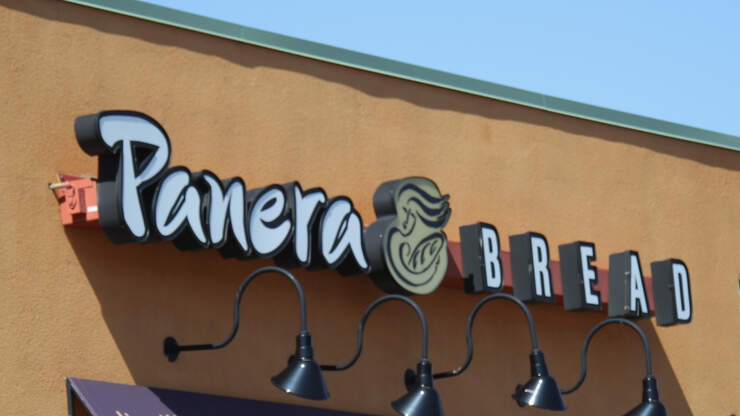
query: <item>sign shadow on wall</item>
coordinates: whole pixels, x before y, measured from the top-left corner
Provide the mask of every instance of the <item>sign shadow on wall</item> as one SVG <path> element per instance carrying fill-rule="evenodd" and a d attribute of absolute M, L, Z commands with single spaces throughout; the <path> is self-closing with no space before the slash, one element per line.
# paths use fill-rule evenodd
<path fill-rule="evenodd" d="M 286 395 L 269 385 L 269 376 L 283 368 L 297 329 L 297 302 L 288 281 L 266 279 L 261 285 L 266 295 L 284 289 L 285 299 L 268 299 L 266 303 L 255 295 L 243 302 L 248 334 L 237 338 L 235 345 L 248 339 L 249 345 L 236 345 L 217 353 L 205 353 L 183 361 L 184 365 L 174 366 L 163 356 L 162 339 L 169 335 L 182 335 L 185 342 L 214 342 L 223 338 L 231 324 L 233 294 L 240 281 L 249 271 L 271 263 L 263 260 L 226 261 L 213 251 L 181 252 L 168 243 L 114 245 L 109 242 L 101 230 L 67 227 L 65 231 L 72 248 L 99 302 L 104 320 L 125 364 L 137 384 L 214 394 L 307 405 L 305 401 Z M 614 328 L 618 342 L 594 342 L 589 355 L 589 376 L 579 392 L 564 397 L 572 414 L 585 414 L 598 408 L 626 410 L 640 402 L 640 382 L 644 374 L 644 355 L 638 338 L 627 329 Z M 580 349 L 588 327 L 606 317 L 606 313 L 593 311 L 580 313 L 564 312 L 561 305 L 536 305 L 531 308 L 539 325 L 538 335 L 552 372 L 564 388 L 576 381 L 580 367 Z M 648 320 L 641 325 L 651 344 L 654 371 L 658 380 L 661 397 L 671 414 L 691 415 L 690 409 L 661 342 Z M 310 272 L 296 271 L 297 276 L 307 287 L 308 304 L 323 302 L 320 296 L 353 296 L 353 287 L 365 277 L 343 278 L 330 271 L 306 278 Z M 415 298 L 422 304 L 437 304 L 436 310 L 451 298 L 451 308 L 468 311 L 478 298 L 460 292 L 450 298 L 450 288 L 446 292 Z M 486 373 L 502 365 L 506 358 L 483 353 L 473 367 L 486 367 Z M 440 361 L 455 362 L 462 353 L 463 339 L 450 338 L 448 346 L 436 346 L 437 350 L 461 349 Z M 480 372 L 471 366 L 471 374 L 449 383 L 477 384 L 473 373 Z M 565 338 L 562 326 L 584 327 L 582 336 L 574 336 L 575 331 L 568 331 Z M 609 364 L 619 363 L 619 373 L 608 374 Z M 546 414 L 542 410 L 522 409 L 521 414 Z M 524 322 L 504 322 L 525 332 Z M 447 406 L 452 407 L 459 398 L 447 397 Z M 444 398 L 445 381 L 440 380 L 437 384 Z M 254 384 L 261 386 L 253 398 L 250 390 Z M 317 339 L 332 337 L 312 331 Z M 435 314 L 448 312 L 437 310 L 428 314 L 433 320 Z M 243 380 L 243 386 L 234 386 L 234 380 Z M 332 405 L 330 401 L 316 404 L 324 407 Z M 288 304 L 284 314 L 277 310 Z M 347 336 L 346 342 L 353 342 L 352 336 Z M 323 317 L 313 316 L 315 322 Z M 340 289 L 332 289 L 339 282 Z"/>

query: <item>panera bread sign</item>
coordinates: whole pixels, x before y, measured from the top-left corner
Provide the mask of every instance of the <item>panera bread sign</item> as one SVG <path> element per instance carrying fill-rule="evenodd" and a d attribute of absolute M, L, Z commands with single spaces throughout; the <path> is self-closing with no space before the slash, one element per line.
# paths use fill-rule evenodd
<path fill-rule="evenodd" d="M 215 173 L 205 170 L 194 173 L 182 166 L 170 167 L 171 145 L 165 130 L 156 120 L 142 113 L 130 111 L 106 111 L 78 118 L 74 123 L 77 140 L 82 149 L 99 160 L 98 195 L 99 221 L 106 235 L 114 243 L 170 241 L 181 250 L 217 249 L 224 258 L 273 258 L 281 266 L 334 269 L 343 274 L 368 274 L 379 287 L 388 292 L 424 295 L 433 292 L 443 280 L 448 265 L 447 237 L 443 230 L 451 215 L 448 195 L 442 194 L 434 182 L 426 178 L 412 177 L 382 183 L 375 192 L 373 202 L 377 219 L 366 228 L 351 200 L 344 196 L 329 197 L 322 188 L 304 189 L 297 181 L 249 190 L 241 178 L 219 179 Z M 460 227 L 463 268 L 467 291 L 472 293 L 500 291 L 503 286 L 498 234 L 494 226 L 483 223 Z M 535 232 L 510 237 L 512 268 L 515 296 L 528 301 L 554 301 L 546 237 Z M 564 303 L 567 310 L 601 309 L 601 295 L 593 288 L 597 278 L 595 268 L 589 264 L 595 259 L 595 247 L 592 243 L 579 242 L 560 246 Z M 637 252 L 626 252 L 610 255 L 609 298 L 609 315 L 635 318 L 649 315 L 648 299 Z M 692 316 L 688 269 L 679 259 L 652 263 L 656 315 L 660 325 L 690 322 Z"/>

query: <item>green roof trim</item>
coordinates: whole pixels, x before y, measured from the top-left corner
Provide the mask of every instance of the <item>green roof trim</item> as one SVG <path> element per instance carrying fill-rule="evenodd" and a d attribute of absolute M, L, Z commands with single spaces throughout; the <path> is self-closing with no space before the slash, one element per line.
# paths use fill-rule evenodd
<path fill-rule="evenodd" d="M 64 0 L 74 3 L 237 41 L 336 64 L 490 98 L 570 116 L 717 147 L 740 151 L 740 137 L 587 104 L 559 98 L 415 65 L 270 32 L 148 3 L 143 1 L 121 0 Z"/>

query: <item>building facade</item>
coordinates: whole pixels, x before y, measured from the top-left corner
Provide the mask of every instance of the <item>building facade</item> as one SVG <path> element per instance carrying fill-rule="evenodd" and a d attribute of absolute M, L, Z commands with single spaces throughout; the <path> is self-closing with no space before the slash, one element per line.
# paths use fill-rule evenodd
<path fill-rule="evenodd" d="M 269 381 L 293 351 L 299 311 L 293 288 L 287 280 L 266 278 L 256 281 L 244 294 L 240 332 L 229 347 L 215 351 L 184 354 L 173 364 L 162 353 L 162 339 L 175 335 L 183 343 L 213 342 L 225 337 L 230 329 L 234 294 L 245 275 L 274 261 L 223 259 L 215 250 L 183 251 L 168 243 L 114 245 L 98 226 L 62 226 L 58 201 L 47 186 L 58 173 L 98 176 L 98 161 L 81 150 L 74 133 L 75 118 L 104 110 L 134 110 L 150 115 L 166 129 L 173 150 L 170 165 L 211 170 L 221 178 L 243 177 L 247 190 L 299 180 L 304 189 L 322 187 L 328 196 L 348 196 L 367 227 L 376 220 L 372 194 L 385 181 L 415 176 L 430 178 L 449 199 L 452 214 L 444 229 L 450 242 L 460 242 L 459 227 L 480 222 L 496 225 L 502 251 L 511 251 L 508 236 L 534 231 L 546 236 L 551 259 L 558 260 L 558 246 L 580 240 L 595 243 L 594 267 L 609 269 L 609 255 L 630 250 L 638 251 L 646 281 L 651 281 L 650 262 L 680 258 L 690 271 L 693 317 L 690 323 L 659 327 L 654 316 L 635 320 L 648 336 L 662 400 L 671 415 L 728 415 L 740 412 L 737 351 L 740 344 L 740 256 L 740 139 L 664 123 L 649 132 L 648 124 L 598 122 L 584 112 L 539 108 L 445 87 L 361 69 L 354 57 L 332 63 L 306 57 L 310 51 L 280 51 L 153 21 L 60 1 L 6 1 L 0 4 L 2 91 L 2 212 L 0 332 L 3 377 L 0 397 L 7 414 L 58 414 L 67 408 L 66 377 L 75 377 L 371 414 L 395 414 L 388 404 L 404 392 L 403 371 L 418 362 L 421 334 L 418 319 L 405 304 L 385 304 L 368 320 L 362 357 L 350 371 L 324 374 L 332 399 L 313 403 L 276 390 Z M 510 397 L 516 385 L 529 378 L 529 336 L 522 312 L 508 303 L 494 302 L 480 313 L 474 330 L 476 356 L 465 375 L 435 382 L 448 415 L 545 414 L 544 410 L 521 408 Z M 309 322 L 318 361 L 329 364 L 347 361 L 355 349 L 357 325 L 367 305 L 384 294 L 366 273 L 344 276 L 335 270 L 291 269 L 305 289 Z M 598 335 L 590 348 L 588 378 L 581 389 L 565 397 L 569 415 L 623 414 L 640 401 L 645 356 L 639 338 L 623 327 L 613 325 Z M 564 388 L 579 378 L 581 345 L 590 328 L 607 317 L 607 311 L 569 312 L 560 300 L 529 304 L 551 373 Z M 465 328 L 469 312 L 484 295 L 465 293 L 461 285 L 447 282 L 430 294 L 413 297 L 429 319 L 429 355 L 436 371 L 458 368 L 466 355 Z"/>

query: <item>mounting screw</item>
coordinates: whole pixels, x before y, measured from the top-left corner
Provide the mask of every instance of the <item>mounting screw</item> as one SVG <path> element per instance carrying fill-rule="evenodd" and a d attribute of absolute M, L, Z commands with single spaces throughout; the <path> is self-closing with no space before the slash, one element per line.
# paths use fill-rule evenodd
<path fill-rule="evenodd" d="M 417 378 L 416 373 L 412 370 L 407 368 L 404 374 L 404 383 L 406 388 L 409 392 L 415 387 L 416 387 L 417 382 Z"/>
<path fill-rule="evenodd" d="M 176 340 L 172 337 L 167 337 L 164 341 L 164 353 L 167 357 L 170 362 L 174 362 L 178 357 L 180 351 L 179 349 L 179 345 Z"/>

